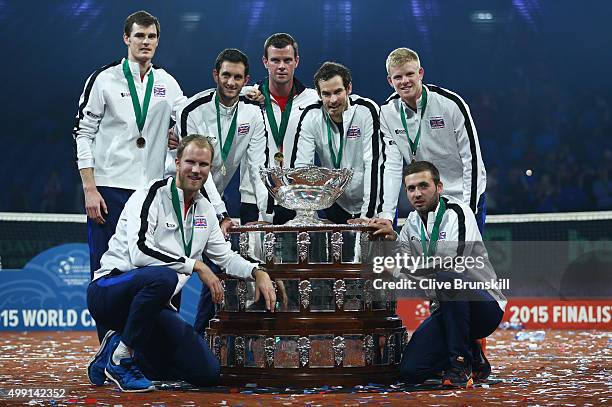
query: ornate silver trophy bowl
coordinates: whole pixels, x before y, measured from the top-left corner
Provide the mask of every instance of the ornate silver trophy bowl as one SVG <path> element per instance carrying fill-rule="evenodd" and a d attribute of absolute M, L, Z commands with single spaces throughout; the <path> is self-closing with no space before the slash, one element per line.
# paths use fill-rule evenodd
<path fill-rule="evenodd" d="M 260 169 L 260 177 L 267 188 L 280 205 L 288 209 L 295 210 L 297 214 L 295 218 L 285 224 L 292 226 L 306 226 L 324 223 L 316 217 L 315 211 L 325 209 L 331 206 L 342 193 L 351 180 L 354 172 L 350 169 L 330 169 L 311 165 L 297 168 L 283 168 L 277 167 Z"/>

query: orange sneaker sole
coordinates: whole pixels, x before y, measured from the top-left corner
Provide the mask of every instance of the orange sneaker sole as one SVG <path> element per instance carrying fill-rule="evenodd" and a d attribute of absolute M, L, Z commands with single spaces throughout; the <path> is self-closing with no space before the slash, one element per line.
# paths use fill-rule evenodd
<path fill-rule="evenodd" d="M 448 378 L 441 383 L 445 386 L 452 387 L 456 387 L 463 388 L 463 385 L 459 385 L 454 383 L 452 383 Z M 470 377 L 466 383 L 465 386 L 466 389 L 475 387 L 474 386 L 474 382 L 472 378 Z"/>

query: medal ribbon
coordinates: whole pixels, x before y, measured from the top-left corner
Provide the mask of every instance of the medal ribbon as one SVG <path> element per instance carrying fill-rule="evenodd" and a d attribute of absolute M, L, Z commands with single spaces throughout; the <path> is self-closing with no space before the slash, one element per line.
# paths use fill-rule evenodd
<path fill-rule="evenodd" d="M 421 109 L 421 118 L 416 136 L 414 142 L 410 138 L 407 126 L 406 116 L 405 114 L 403 104 L 400 99 L 400 114 L 403 127 L 404 128 L 413 157 L 416 156 L 417 149 L 419 144 L 421 132 L 421 127 L 422 121 L 427 104 L 427 90 L 424 85 L 422 88 L 422 97 L 420 109 Z"/>
<path fill-rule="evenodd" d="M 282 152 L 283 148 L 283 143 L 292 107 L 294 91 L 294 88 L 292 88 L 286 105 L 284 110 L 282 111 L 281 118 L 280 128 L 278 127 L 273 110 L 271 100 L 268 81 L 264 81 L 262 87 L 262 91 L 265 101 L 265 108 L 271 130 L 278 150 Z"/>
<path fill-rule="evenodd" d="M 123 63 L 123 72 L 126 79 L 127 80 L 136 120 L 137 126 L 140 133 L 141 133 L 145 123 L 153 87 L 154 78 L 152 68 L 149 73 L 143 103 L 142 110 L 140 105 L 132 73 L 127 59 L 125 59 Z"/>
<path fill-rule="evenodd" d="M 171 190 L 172 202 L 174 210 L 176 215 L 180 230 L 183 244 L 186 256 L 190 257 L 192 245 L 195 226 L 194 227 L 195 219 L 195 212 L 193 215 L 192 227 L 191 232 L 191 236 L 188 243 L 185 240 L 183 221 L 183 217 L 181 213 L 180 202 L 176 185 L 175 179 L 172 179 L 171 186 Z"/>
<path fill-rule="evenodd" d="M 215 93 L 216 118 L 217 120 L 217 131 L 221 147 L 221 154 L 223 162 L 225 162 L 231 148 L 232 143 L 235 135 L 237 125 L 238 103 L 236 106 L 232 121 L 226 137 L 225 144 L 223 140 L 221 133 L 220 106 L 220 101 L 217 93 Z"/>
<path fill-rule="evenodd" d="M 337 157 L 333 148 L 333 134 L 331 128 L 330 118 L 326 115 L 326 121 L 328 136 L 328 144 L 333 164 L 336 169 L 340 168 L 340 164 L 342 159 L 343 152 L 344 136 L 341 132 L 340 136 L 340 144 L 338 153 Z"/>
<path fill-rule="evenodd" d="M 434 224 L 430 238 L 429 248 L 427 245 L 425 232 L 423 222 L 421 222 L 421 227 L 420 231 L 421 237 L 421 243 L 424 255 L 428 257 L 433 256 L 436 252 L 440 226 L 443 216 L 446 210 L 446 205 L 444 200 L 440 197 L 438 212 L 435 219 Z"/>

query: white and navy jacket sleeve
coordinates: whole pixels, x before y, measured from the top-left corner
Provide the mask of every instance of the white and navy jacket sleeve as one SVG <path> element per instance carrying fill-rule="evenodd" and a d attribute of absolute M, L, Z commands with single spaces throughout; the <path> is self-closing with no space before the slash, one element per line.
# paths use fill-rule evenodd
<path fill-rule="evenodd" d="M 214 96 L 214 89 L 210 89 L 198 93 L 192 97 L 177 110 L 176 116 L 177 120 L 175 128 L 175 132 L 179 140 L 183 137 L 194 134 L 209 137 L 212 135 L 204 119 L 198 109 L 203 105 L 210 102 Z M 227 209 L 218 191 L 211 175 L 210 174 L 203 188 L 206 196 L 215 208 L 216 214 L 227 214 Z M 217 150 L 215 153 L 220 154 Z"/>
<path fill-rule="evenodd" d="M 360 217 L 372 218 L 377 214 L 377 205 L 382 199 L 382 176 L 385 163 L 385 154 L 380 125 L 379 108 L 374 102 L 368 99 L 355 96 L 350 102 L 354 104 L 360 109 L 354 114 L 360 113 L 370 120 L 364 120 L 365 126 L 363 138 L 363 201 L 360 212 Z"/>
<path fill-rule="evenodd" d="M 445 240 L 448 242 L 453 242 L 447 253 L 451 257 L 460 256 L 470 256 L 475 243 L 482 242 L 482 238 L 479 231 L 474 214 L 466 204 L 445 198 L 446 200 L 447 213 L 445 217 L 447 224 L 443 229 L 449 232 Z M 444 249 L 444 243 L 440 248 Z"/>
<path fill-rule="evenodd" d="M 209 130 L 204 119 L 198 116 L 197 111 L 198 107 L 211 101 L 214 94 L 214 90 L 207 90 L 198 93 L 181 104 L 177 106 L 174 114 L 176 118 L 175 132 L 179 140 L 191 134 L 197 134 L 205 136 L 209 136 Z"/>
<path fill-rule="evenodd" d="M 379 205 L 379 217 L 394 221 L 396 210 L 402 183 L 403 158 L 401 153 L 398 148 L 391 129 L 387 122 L 385 114 L 385 110 L 381 108 L 380 113 L 380 125 L 385 157 L 383 167 L 381 171 L 381 201 Z"/>
<path fill-rule="evenodd" d="M 78 109 L 73 130 L 73 137 L 75 141 L 75 146 L 78 169 L 89 168 L 94 168 L 94 156 L 92 146 L 101 121 L 105 113 L 106 105 L 103 92 L 104 90 L 103 81 L 97 80 L 100 75 L 110 68 L 120 64 L 120 61 L 116 61 L 97 70 L 89 77 L 85 83 L 84 91 L 80 97 Z"/>
<path fill-rule="evenodd" d="M 291 153 L 290 166 L 296 168 L 314 164 L 314 160 L 316 147 L 316 139 L 318 130 L 316 124 L 317 122 L 316 117 L 322 114 L 322 101 L 314 104 L 307 106 L 301 114 L 298 125 L 296 129 L 296 134 L 293 148 Z"/>
<path fill-rule="evenodd" d="M 206 243 L 203 251 L 206 256 L 229 274 L 244 279 L 252 279 L 252 271 L 258 264 L 249 262 L 236 253 L 231 248 L 231 243 L 225 239 L 218 223 L 219 222 L 211 222 L 210 229 L 210 234 Z M 207 214 L 210 219 L 214 219 L 215 213 L 211 206 Z"/>
<path fill-rule="evenodd" d="M 427 85 L 430 91 L 443 96 L 449 101 L 448 106 L 451 119 L 463 170 L 462 176 L 463 184 L 463 202 L 469 205 L 470 209 L 475 213 L 477 212 L 477 205 L 479 196 L 485 191 L 486 185 L 486 176 L 477 133 L 471 114 L 469 107 L 459 95 L 446 89 L 433 85 Z"/>
<path fill-rule="evenodd" d="M 268 137 L 262 111 L 257 104 L 254 110 L 253 129 L 253 134 L 248 145 L 246 155 L 246 162 L 248 166 L 250 179 L 251 183 L 254 187 L 258 210 L 259 210 L 259 221 L 273 222 L 273 213 L 268 213 L 269 201 L 270 198 L 267 190 L 259 174 L 259 169 L 267 167 L 267 141 Z"/>

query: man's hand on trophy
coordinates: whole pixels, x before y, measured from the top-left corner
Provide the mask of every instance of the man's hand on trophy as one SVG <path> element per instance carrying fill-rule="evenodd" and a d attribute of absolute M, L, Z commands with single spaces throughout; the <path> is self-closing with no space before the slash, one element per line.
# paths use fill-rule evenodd
<path fill-rule="evenodd" d="M 276 301 L 276 296 L 275 289 L 269 276 L 268 273 L 260 269 L 257 268 L 253 270 L 252 275 L 255 279 L 256 290 L 254 299 L 256 303 L 259 301 L 260 295 L 263 295 L 266 305 L 266 309 L 272 312 L 274 312 Z"/>
<path fill-rule="evenodd" d="M 228 216 L 228 217 L 223 218 L 220 223 L 220 227 L 226 241 L 229 237 L 229 230 L 234 227 L 238 227 L 239 223 Z"/>
<path fill-rule="evenodd" d="M 374 218 L 369 220 L 368 225 L 377 229 L 375 231 L 371 232 L 374 237 L 380 237 L 385 240 L 393 241 L 397 240 L 397 235 L 393 229 L 391 221 L 387 219 L 379 218 Z"/>

